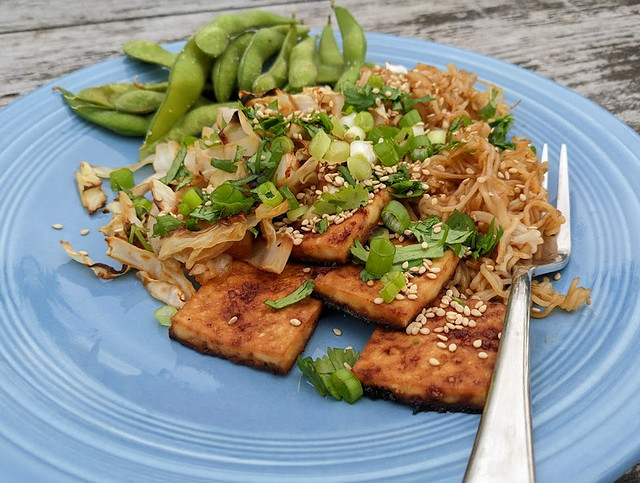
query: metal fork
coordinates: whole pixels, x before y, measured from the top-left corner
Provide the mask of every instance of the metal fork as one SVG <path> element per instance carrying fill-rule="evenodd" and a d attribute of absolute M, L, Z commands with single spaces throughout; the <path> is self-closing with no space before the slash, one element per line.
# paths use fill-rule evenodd
<path fill-rule="evenodd" d="M 567 264 L 571 251 L 569 187 L 567 149 L 563 143 L 560 155 L 558 177 L 557 207 L 566 219 L 558 234 L 546 241 L 541 250 L 541 255 L 528 263 L 518 264 L 514 270 L 510 294 L 496 362 L 484 409 L 464 479 L 466 483 L 476 482 L 509 483 L 534 482 L 535 478 L 530 401 L 529 366 L 529 330 L 532 277 L 561 269 Z M 541 156 L 543 162 L 548 160 L 548 149 L 545 143 Z"/>

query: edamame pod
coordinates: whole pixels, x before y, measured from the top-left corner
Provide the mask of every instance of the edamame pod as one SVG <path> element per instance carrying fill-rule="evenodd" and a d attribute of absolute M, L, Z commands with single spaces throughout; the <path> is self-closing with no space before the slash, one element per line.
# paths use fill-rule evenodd
<path fill-rule="evenodd" d="M 191 37 L 180 52 L 171 70 L 167 91 L 162 104 L 155 113 L 145 139 L 142 149 L 161 139 L 192 106 L 201 95 L 211 68 L 211 59 L 199 49 L 193 36 Z"/>
<path fill-rule="evenodd" d="M 168 51 L 158 44 L 143 40 L 133 40 L 125 43 L 122 47 L 124 53 L 133 59 L 147 63 L 159 65 L 169 68 L 171 68 L 177 56 L 177 54 Z"/>
<path fill-rule="evenodd" d="M 151 119 L 151 115 L 143 116 L 121 112 L 109 109 L 104 109 L 82 101 L 79 101 L 73 93 L 62 88 L 56 87 L 63 95 L 63 98 L 69 107 L 80 117 L 88 121 L 121 135 L 128 136 L 144 136 L 149 127 Z"/>
<path fill-rule="evenodd" d="M 136 114 L 146 114 L 154 112 L 157 110 L 164 100 L 165 93 L 151 90 L 136 89 L 124 92 L 116 98 L 114 103 L 116 110 Z"/>
<path fill-rule="evenodd" d="M 135 85 L 126 83 L 112 83 L 99 86 L 83 88 L 74 95 L 75 100 L 107 109 L 115 109 L 115 99 L 119 96 L 128 91 L 136 89 Z"/>
<path fill-rule="evenodd" d="M 317 65 L 317 71 L 316 84 L 333 84 L 338 81 L 343 71 L 342 66 L 331 65 L 319 63 Z"/>
<path fill-rule="evenodd" d="M 253 38 L 255 34 L 254 32 L 246 32 L 233 39 L 222 55 L 215 60 L 211 76 L 215 97 L 218 102 L 227 102 L 232 96 L 237 87 L 237 78 L 238 66 L 247 47 Z"/>
<path fill-rule="evenodd" d="M 312 85 L 316 82 L 317 72 L 317 68 L 314 62 L 314 58 L 317 36 L 312 36 L 300 42 L 292 49 L 289 60 L 289 85 L 292 89 L 297 90 L 307 86 Z"/>
<path fill-rule="evenodd" d="M 253 84 L 252 91 L 262 93 L 277 87 L 281 87 L 286 83 L 288 75 L 288 64 L 291 51 L 298 41 L 298 32 L 295 26 L 291 26 L 285 38 L 281 49 L 273 63 L 267 71 L 256 78 Z"/>
<path fill-rule="evenodd" d="M 341 69 L 344 63 L 342 53 L 337 43 L 331 24 L 331 16 L 329 16 L 327 25 L 322 30 L 318 46 L 318 53 L 319 63 L 330 66 L 339 66 Z"/>
<path fill-rule="evenodd" d="M 281 49 L 285 37 L 276 30 L 268 28 L 264 28 L 257 31 L 244 53 L 238 67 L 237 81 L 239 90 L 250 91 L 256 78 L 261 74 L 265 61 L 274 55 Z"/>
<path fill-rule="evenodd" d="M 362 28 L 348 10 L 342 7 L 337 6 L 333 6 L 334 11 L 337 18 L 342 39 L 343 51 L 344 69 L 335 86 L 335 90 L 339 92 L 350 86 L 353 86 L 359 77 L 361 69 L 363 65 L 367 47 L 365 34 Z"/>
<path fill-rule="evenodd" d="M 267 11 L 253 10 L 240 14 L 224 14 L 217 17 L 211 22 L 199 30 L 195 35 L 195 42 L 201 50 L 213 58 L 216 58 L 222 54 L 227 47 L 232 37 L 250 28 L 259 28 L 284 24 L 293 24 L 298 23 L 295 19 L 280 16 Z"/>
<path fill-rule="evenodd" d="M 228 103 L 220 103 L 203 105 L 195 108 L 187 113 L 160 139 L 154 143 L 142 149 L 140 155 L 141 160 L 154 153 L 158 144 L 172 140 L 178 141 L 187 136 L 195 136 L 199 135 L 204 127 L 209 126 L 213 126 L 217 120 L 217 112 L 220 107 L 231 107 L 236 108 L 240 107 L 240 102 L 232 102 Z"/>

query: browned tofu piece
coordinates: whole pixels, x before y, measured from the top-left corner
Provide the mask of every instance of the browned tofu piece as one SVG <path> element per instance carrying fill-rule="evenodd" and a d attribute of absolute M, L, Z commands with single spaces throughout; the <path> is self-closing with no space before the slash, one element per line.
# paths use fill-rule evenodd
<path fill-rule="evenodd" d="M 263 272 L 244 262 L 234 260 L 231 274 L 223 280 L 214 280 L 206 284 L 173 316 L 169 334 L 171 338 L 202 353 L 225 358 L 237 363 L 279 374 L 285 374 L 290 370 L 297 357 L 304 349 L 317 324 L 322 305 L 319 300 L 308 297 L 297 303 L 279 310 L 274 309 L 264 304 L 265 300 L 277 300 L 291 293 L 307 279 L 312 278 L 313 274 L 303 273 L 303 265 L 289 264 L 281 274 Z M 291 318 L 300 321 L 299 325 L 290 324 Z"/>
<path fill-rule="evenodd" d="M 294 245 L 291 256 L 295 260 L 314 261 L 324 263 L 328 262 L 345 263 L 350 257 L 350 249 L 356 238 L 365 242 L 378 223 L 381 211 L 391 198 L 387 190 L 381 190 L 375 196 L 372 203 L 359 209 L 349 218 L 339 224 L 330 224 L 328 230 L 321 234 L 317 233 L 305 232 L 301 245 Z"/>
<path fill-rule="evenodd" d="M 442 258 L 433 260 L 433 266 L 441 269 L 434 278 L 430 278 L 426 274 L 414 276 L 411 281 L 418 286 L 417 299 L 394 300 L 390 303 L 375 304 L 374 300 L 380 297 L 379 293 L 383 284 L 377 280 L 371 287 L 361 280 L 360 273 L 363 267 L 356 265 L 346 265 L 338 267 L 318 276 L 314 283 L 314 291 L 322 298 L 355 315 L 386 326 L 403 329 L 409 325 L 423 308 L 432 302 L 452 276 L 459 260 L 453 251 L 447 250 Z"/>
<path fill-rule="evenodd" d="M 482 412 L 496 358 L 499 343 L 498 334 L 502 329 L 506 307 L 503 303 L 486 303 L 487 309 L 482 316 L 470 318 L 476 322 L 476 327 L 464 326 L 454 330 L 435 332 L 446 323 L 444 316 L 430 319 L 423 325 L 423 331 L 430 330 L 428 334 L 409 335 L 404 331 L 396 331 L 380 327 L 376 328 L 353 368 L 353 372 L 361 382 L 367 395 L 374 398 L 387 398 L 410 405 L 416 410 Z"/>

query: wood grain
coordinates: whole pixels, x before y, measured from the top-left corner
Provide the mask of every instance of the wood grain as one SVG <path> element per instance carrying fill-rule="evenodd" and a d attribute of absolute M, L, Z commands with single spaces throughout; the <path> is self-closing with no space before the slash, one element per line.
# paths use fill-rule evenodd
<path fill-rule="evenodd" d="M 640 134 L 640 2 L 636 0 L 566 0 L 562 1 L 452 0 L 440 1 L 396 0 L 391 8 L 389 0 L 345 0 L 338 2 L 352 11 L 366 30 L 434 41 L 470 50 L 516 64 L 559 82 L 600 105 Z M 329 1 L 303 0 L 288 2 L 265 0 L 186 0 L 181 2 L 130 0 L 123 2 L 87 0 L 0 0 L 0 107 L 63 75 L 120 54 L 121 45 L 134 37 L 162 43 L 181 40 L 219 14 L 251 8 L 262 8 L 288 16 L 293 9 L 313 28 L 322 28 L 330 10 Z M 636 467 L 618 481 L 628 483 L 640 480 L 640 467 Z"/>
<path fill-rule="evenodd" d="M 568 0 L 562 3 L 495 0 L 430 2 L 403 0 L 394 3 L 392 15 L 381 15 L 389 8 L 384 0 L 359 1 L 350 0 L 341 2 L 353 12 L 367 31 L 374 31 L 430 40 L 482 53 L 522 66 L 565 85 L 602 106 L 640 133 L 640 3 L 636 1 L 592 1 Z M 113 7 L 111 2 L 84 1 L 82 9 L 76 2 L 3 0 L 0 5 L 0 107 L 60 76 L 80 68 L 120 54 L 120 45 L 133 37 L 162 42 L 181 40 L 220 13 L 250 8 L 263 8 L 286 15 L 295 8 L 313 29 L 322 27 L 329 9 L 329 1 L 303 1 L 276 3 L 266 0 L 233 2 L 226 0 L 215 3 L 197 0 L 181 3 L 162 1 L 152 3 L 135 0 Z"/>

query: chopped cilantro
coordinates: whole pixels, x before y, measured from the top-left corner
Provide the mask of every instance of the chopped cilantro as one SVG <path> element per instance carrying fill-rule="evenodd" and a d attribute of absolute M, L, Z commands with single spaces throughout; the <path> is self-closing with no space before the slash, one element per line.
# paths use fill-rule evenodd
<path fill-rule="evenodd" d="M 317 222 L 314 226 L 315 231 L 320 234 L 321 234 L 327 231 L 329 227 L 328 219 L 326 218 L 322 218 L 321 220 Z"/>
<path fill-rule="evenodd" d="M 156 222 L 153 227 L 153 237 L 162 236 L 174 231 L 179 227 L 185 224 L 172 215 L 161 215 L 156 217 L 155 216 Z"/>
<path fill-rule="evenodd" d="M 187 148 L 183 145 L 178 152 L 172 163 L 172 164 L 167 173 L 160 181 L 167 185 L 174 181 L 177 181 L 176 191 L 189 184 L 192 178 L 192 173 L 184 166 L 184 162 L 187 152 Z"/>
<path fill-rule="evenodd" d="M 481 120 L 488 120 L 494 117 L 496 113 L 497 107 L 496 102 L 499 91 L 493 87 L 490 94 L 490 98 L 487 104 L 478 111 L 478 114 Z"/>
<path fill-rule="evenodd" d="M 412 109 L 414 105 L 420 102 L 428 102 L 434 100 L 431 96 L 425 96 L 417 99 L 413 99 L 411 94 L 402 90 L 383 85 L 382 87 L 375 87 L 369 84 L 362 86 L 352 86 L 345 89 L 343 93 L 345 102 L 345 112 L 360 112 L 376 107 L 378 101 L 391 104 L 391 108 L 404 114 Z M 375 88 L 377 92 L 373 92 Z"/>
<path fill-rule="evenodd" d="M 369 192 L 361 185 L 357 184 L 342 187 L 333 193 L 325 192 L 319 200 L 314 203 L 313 208 L 313 212 L 318 215 L 328 214 L 330 215 L 359 208 L 367 205 Z"/>

